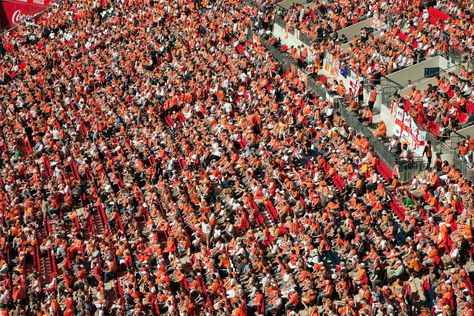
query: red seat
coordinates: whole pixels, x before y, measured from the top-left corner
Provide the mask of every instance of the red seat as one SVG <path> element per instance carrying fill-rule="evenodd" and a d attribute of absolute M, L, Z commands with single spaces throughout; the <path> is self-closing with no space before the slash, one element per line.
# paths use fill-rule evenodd
<path fill-rule="evenodd" d="M 430 23 L 434 25 L 438 23 L 437 22 L 438 20 L 434 17 L 430 17 L 429 20 Z"/>
<path fill-rule="evenodd" d="M 72 159 L 70 165 L 72 169 L 74 176 L 75 176 L 76 180 L 80 180 L 80 176 L 77 169 L 76 163 L 75 163 L 74 159 Z"/>
<path fill-rule="evenodd" d="M 45 156 L 44 165 L 47 172 L 50 178 L 51 176 L 52 178 L 52 171 L 49 158 L 48 156 Z"/>
<path fill-rule="evenodd" d="M 458 214 L 461 214 L 462 213 L 464 209 L 464 205 L 463 205 L 462 201 L 458 201 L 457 206 L 456 204 L 456 209 L 458 212 Z"/>
<path fill-rule="evenodd" d="M 325 84 L 327 82 L 328 78 L 326 76 L 322 75 L 320 78 L 320 82 L 323 84 Z"/>
<path fill-rule="evenodd" d="M 392 171 L 380 160 L 378 160 L 376 164 L 377 171 L 378 171 L 387 182 L 390 182 L 393 175 Z"/>
<path fill-rule="evenodd" d="M 104 207 L 103 209 L 102 203 L 99 203 L 98 205 L 98 209 L 100 213 L 99 214 L 101 218 L 102 223 L 104 227 L 107 226 L 107 218 L 105 214 Z"/>
<path fill-rule="evenodd" d="M 469 119 L 469 115 L 467 113 L 463 112 L 461 112 L 458 116 L 458 121 L 461 125 L 462 124 L 466 123 Z"/>
<path fill-rule="evenodd" d="M 431 23 L 431 19 L 440 20 L 444 22 L 445 21 L 449 19 L 449 15 L 448 14 L 433 7 L 429 7 L 428 10 L 428 12 L 430 17 L 430 21 Z"/>
<path fill-rule="evenodd" d="M 254 214 L 255 218 L 256 221 L 259 226 L 263 224 L 264 222 L 264 218 L 259 209 L 257 205 L 253 199 L 252 199 L 251 203 L 254 210 Z"/>
<path fill-rule="evenodd" d="M 467 101 L 466 105 L 466 109 L 467 113 L 472 114 L 474 114 L 474 103 L 470 101 Z"/>
<path fill-rule="evenodd" d="M 267 211 L 274 220 L 276 220 L 278 219 L 278 215 L 275 209 L 275 208 L 272 203 L 271 200 L 267 200 L 264 204 L 267 210 Z"/>
<path fill-rule="evenodd" d="M 242 149 L 243 149 L 247 146 L 248 142 L 243 138 L 242 138 L 239 144 L 240 144 L 241 148 Z"/>
<path fill-rule="evenodd" d="M 392 209 L 395 213 L 400 219 L 402 221 L 406 220 L 405 219 L 405 209 L 401 207 L 396 199 L 392 199 L 392 201 L 390 204 L 390 205 Z"/>
<path fill-rule="evenodd" d="M 166 116 L 165 120 L 169 127 L 172 128 L 175 126 L 175 122 L 174 121 L 170 115 L 169 115 L 167 116 Z"/>
<path fill-rule="evenodd" d="M 409 112 L 409 110 L 412 104 L 409 100 L 404 100 L 406 101 L 403 106 L 403 109 L 407 112 Z"/>
<path fill-rule="evenodd" d="M 432 121 L 432 125 L 430 131 L 431 129 L 432 133 L 438 136 L 439 136 L 439 125 L 437 123 L 433 122 Z"/>
<path fill-rule="evenodd" d="M 35 259 L 36 257 L 35 261 L 37 266 L 38 271 L 41 271 L 40 257 L 39 246 L 40 245 L 36 244 L 35 249 Z"/>
<path fill-rule="evenodd" d="M 337 188 L 341 191 L 344 189 L 344 182 L 342 178 L 341 178 L 339 174 L 336 173 L 333 177 L 334 184 L 335 184 Z"/>
<path fill-rule="evenodd" d="M 405 33 L 401 32 L 400 32 L 397 34 L 399 38 L 403 41 L 406 41 L 408 37 Z"/>
<path fill-rule="evenodd" d="M 455 93 L 454 89 L 450 89 L 450 91 L 448 93 L 448 97 L 451 98 L 453 97 Z"/>

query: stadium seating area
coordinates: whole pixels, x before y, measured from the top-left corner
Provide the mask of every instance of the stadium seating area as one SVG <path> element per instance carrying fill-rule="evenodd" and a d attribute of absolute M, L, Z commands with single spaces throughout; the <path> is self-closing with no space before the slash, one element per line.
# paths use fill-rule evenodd
<path fill-rule="evenodd" d="M 433 1 L 424 2 L 420 1 L 405 2 L 401 1 L 388 2 L 384 1 L 365 1 L 358 3 L 347 1 L 333 1 L 327 4 L 323 4 L 318 1 L 314 1 L 306 5 L 295 5 L 289 10 L 280 12 L 286 22 L 292 27 L 296 28 L 318 41 L 329 40 L 334 40 L 329 34 L 370 17 L 375 17 L 375 27 L 381 27 L 385 32 L 377 43 L 387 45 L 384 50 L 387 54 L 385 63 L 387 63 L 393 55 L 399 52 L 404 52 L 399 56 L 404 56 L 407 60 L 414 50 L 423 52 L 427 57 L 439 52 L 446 52 L 453 49 L 463 52 L 473 51 L 472 32 L 472 22 L 470 18 L 470 6 L 467 1 L 444 1 L 437 3 Z M 361 40 L 361 45 L 375 52 L 383 53 L 379 50 L 375 50 L 367 35 L 354 40 Z M 370 57 L 365 60 L 359 56 L 357 61 L 370 64 Z"/>
<path fill-rule="evenodd" d="M 474 292 L 471 271 L 474 186 L 449 164 L 436 158 L 431 168 L 404 184 L 374 153 L 367 139 L 354 131 L 328 101 L 314 95 L 294 72 L 285 70 L 258 41 L 249 40 L 245 33 L 259 18 L 264 26 L 271 24 L 274 1 L 255 1 L 269 9 L 265 12 L 236 0 L 108 1 L 65 1 L 56 9 L 3 35 L 0 75 L 0 307 L 1 315 L 304 315 L 472 315 Z M 468 83 L 473 74 L 462 72 L 439 82 L 438 90 L 425 92 L 425 98 L 439 99 L 455 90 L 449 105 L 422 100 L 415 89 L 405 102 L 444 108 L 453 119 L 442 126 L 450 128 L 462 123 L 453 108 L 467 112 L 472 96 Z M 338 13 L 354 10 L 347 1 L 330 7 Z M 474 143 L 469 139 L 459 147 L 460 153 L 472 153 Z M 305 57 L 303 49 L 289 52 L 297 60 Z M 453 17 L 458 9 L 449 2 L 446 12 Z M 334 20 L 328 27 L 340 28 Z M 466 22 L 458 27 L 467 32 Z"/>
<path fill-rule="evenodd" d="M 460 129 L 463 124 L 468 124 L 472 123 L 471 117 L 474 117 L 474 97 L 472 83 L 472 74 L 457 75 L 453 73 L 449 73 L 446 77 L 442 77 L 438 76 L 436 86 L 430 85 L 423 91 L 413 85 L 409 94 L 403 98 L 398 97 L 392 100 L 393 103 L 400 105 L 415 119 L 418 125 L 431 132 L 435 135 L 444 136 L 448 135 L 451 131 Z"/>
<path fill-rule="evenodd" d="M 293 5 L 288 11 L 280 10 L 279 14 L 287 24 L 287 29 L 296 29 L 312 38 L 316 44 L 313 48 L 317 51 L 323 50 L 338 59 L 341 64 L 346 66 L 358 76 L 362 76 L 368 82 L 380 82 L 380 77 L 411 66 L 431 57 L 452 52 L 459 54 L 473 54 L 472 20 L 471 13 L 472 5 L 464 1 L 435 1 L 427 2 L 415 1 L 407 3 L 408 8 L 404 7 L 405 2 L 388 3 L 384 1 L 369 2 L 365 5 L 347 1 L 335 1 L 322 5 L 318 0 L 304 5 Z M 416 92 L 416 100 L 415 104 L 408 98 L 404 98 L 402 103 L 407 111 L 415 116 L 418 125 L 438 136 L 444 136 L 473 121 L 472 73 L 464 70 L 462 75 L 450 74 L 450 78 L 438 80 L 442 87 L 431 89 L 429 95 Z M 364 28 L 357 37 L 346 39 L 340 38 L 334 34 L 343 27 L 368 18 L 373 18 L 373 27 L 377 32 L 373 33 Z M 321 62 L 320 54 L 315 52 L 317 64 Z M 450 102 L 443 102 L 443 96 Z M 397 98 L 394 102 L 401 102 Z M 420 103 L 421 98 L 425 103 Z"/>

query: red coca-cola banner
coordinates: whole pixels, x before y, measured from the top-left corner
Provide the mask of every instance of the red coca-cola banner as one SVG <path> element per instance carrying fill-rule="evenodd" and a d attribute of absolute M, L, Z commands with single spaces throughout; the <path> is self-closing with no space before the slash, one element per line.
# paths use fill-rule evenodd
<path fill-rule="evenodd" d="M 50 5 L 50 0 L 21 0 L 17 1 L 0 1 L 0 22 L 2 28 L 6 28 L 17 25 L 24 19 L 29 16 L 33 15 L 46 9 Z"/>
<path fill-rule="evenodd" d="M 48 6 L 50 4 L 50 0 L 13 0 L 8 2 L 16 2 L 27 3 L 39 5 L 44 5 Z M 7 1 L 9 0 L 4 0 Z"/>

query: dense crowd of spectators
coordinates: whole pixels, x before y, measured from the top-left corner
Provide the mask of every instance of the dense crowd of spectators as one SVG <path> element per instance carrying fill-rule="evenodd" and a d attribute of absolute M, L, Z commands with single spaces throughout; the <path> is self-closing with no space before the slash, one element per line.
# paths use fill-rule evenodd
<path fill-rule="evenodd" d="M 339 314 L 347 315 L 444 314 L 472 315 L 473 291 L 470 274 L 464 269 L 472 254 L 473 186 L 445 162 L 434 160 L 434 168 L 403 186 L 371 150 L 368 140 L 354 132 L 328 102 L 315 96 L 294 73 L 284 71 L 262 46 L 245 38 L 247 28 L 258 18 L 271 17 L 238 1 L 127 1 L 67 1 L 35 22 L 28 21 L 2 37 L 0 140 L 0 309 L 2 315 L 177 315 L 296 314 L 305 308 L 310 315 Z"/>
<path fill-rule="evenodd" d="M 474 48 L 472 33 L 472 14 L 473 4 L 468 1 L 431 1 L 427 2 L 417 1 L 397 1 L 389 3 L 385 1 L 365 1 L 361 2 L 336 1 L 323 4 L 318 1 L 314 1 L 309 4 L 295 4 L 287 11 L 279 11 L 289 29 L 295 28 L 312 38 L 319 45 L 315 45 L 318 51 L 322 45 L 326 51 L 339 59 L 341 63 L 345 64 L 357 74 L 362 75 L 368 80 L 377 79 L 382 76 L 407 67 L 433 56 L 454 51 L 460 54 L 472 53 Z M 349 25 L 368 18 L 373 18 L 373 25 L 362 29 L 359 35 L 350 40 L 344 37 L 339 38 L 337 31 Z M 372 34 L 373 29 L 380 30 L 376 35 Z M 340 45 L 349 41 L 349 47 Z"/>
<path fill-rule="evenodd" d="M 400 0 L 392 2 L 367 0 L 362 2 L 340 1 L 331 1 L 325 4 L 315 0 L 309 4 L 293 4 L 289 10 L 280 10 L 279 14 L 290 29 L 295 28 L 309 36 L 313 40 L 325 46 L 329 49 L 334 49 L 333 54 L 342 55 L 346 50 L 337 51 L 338 43 L 343 43 L 348 40 L 359 46 L 360 51 L 349 51 L 350 55 L 365 67 L 369 67 L 372 63 L 379 64 L 388 73 L 439 53 L 445 53 L 455 50 L 461 53 L 472 53 L 474 46 L 472 35 L 472 14 L 473 4 L 468 1 L 404 1 Z M 362 21 L 368 18 L 373 18 L 373 24 L 368 28 L 364 28 L 359 35 L 353 39 L 339 38 L 337 31 L 352 24 Z M 381 35 L 371 36 L 370 28 L 381 30 Z M 365 54 L 368 47 L 372 51 Z"/>
<path fill-rule="evenodd" d="M 452 53 L 459 56 L 466 54 L 472 56 L 474 46 L 472 32 L 472 15 L 473 3 L 468 1 L 396 1 L 392 2 L 382 1 L 365 1 L 361 2 L 339 1 L 324 2 L 314 1 L 308 4 L 294 4 L 287 10 L 280 9 L 278 13 L 285 21 L 287 30 L 296 29 L 310 37 L 314 42 L 310 53 L 315 61 L 306 68 L 311 72 L 318 72 L 322 67 L 324 57 L 329 54 L 339 60 L 339 69 L 349 69 L 361 78 L 366 87 L 379 84 L 382 77 L 394 72 L 413 65 L 433 56 Z M 402 97 L 396 95 L 392 102 L 397 103 L 413 116 L 418 126 L 440 137 L 449 137 L 450 133 L 473 123 L 474 111 L 472 88 L 472 73 L 462 66 L 457 72 L 438 77 L 437 84 L 429 86 L 425 91 L 420 91 L 414 84 L 409 95 Z M 362 21 L 373 17 L 373 25 L 362 29 L 359 35 L 349 39 L 341 37 L 336 31 L 351 24 Z M 372 113 L 364 113 L 362 120 L 371 122 Z M 365 105 L 359 100 L 350 108 L 357 109 Z M 302 59 L 297 54 L 294 60 Z"/>
<path fill-rule="evenodd" d="M 393 103 L 400 106 L 412 116 L 418 125 L 438 136 L 444 136 L 449 135 L 454 130 L 458 130 L 464 125 L 470 124 L 474 115 L 474 97 L 472 83 L 472 73 L 467 73 L 462 67 L 460 74 L 450 73 L 436 78 L 436 85 L 431 84 L 422 92 L 415 84 L 411 85 L 411 91 L 403 97 L 397 96 L 392 100 Z"/>

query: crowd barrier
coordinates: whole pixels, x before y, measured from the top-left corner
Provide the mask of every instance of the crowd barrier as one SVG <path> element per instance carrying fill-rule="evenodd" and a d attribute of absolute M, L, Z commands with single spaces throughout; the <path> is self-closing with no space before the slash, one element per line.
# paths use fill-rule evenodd
<path fill-rule="evenodd" d="M 392 169 L 398 162 L 397 158 L 387 147 L 381 140 L 379 140 L 367 126 L 361 123 L 356 115 L 347 110 L 347 104 L 344 103 L 342 99 L 335 99 L 334 104 L 337 111 L 343 116 L 346 121 L 356 132 L 361 134 L 365 136 L 369 141 L 375 152 L 380 159 Z"/>
<path fill-rule="evenodd" d="M 473 163 L 466 160 L 466 158 L 461 155 L 457 149 L 460 142 L 465 142 L 466 138 L 462 135 L 456 132 L 452 132 L 450 136 L 451 144 L 451 148 L 453 152 L 453 163 L 455 167 L 460 171 L 465 179 L 469 180 L 474 181 Z"/>
<path fill-rule="evenodd" d="M 453 157 L 453 163 L 455 167 L 456 168 L 462 173 L 463 177 L 467 180 L 474 181 L 474 173 L 472 170 L 472 163 L 469 162 L 464 159 L 459 153 L 455 153 Z"/>

